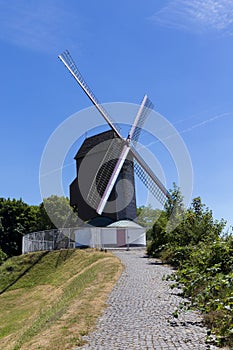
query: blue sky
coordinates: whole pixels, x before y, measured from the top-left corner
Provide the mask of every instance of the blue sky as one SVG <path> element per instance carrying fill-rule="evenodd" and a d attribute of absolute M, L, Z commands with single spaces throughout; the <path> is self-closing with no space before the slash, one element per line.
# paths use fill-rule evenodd
<path fill-rule="evenodd" d="M 112 2 L 103 0 L 98 1 L 26 0 L 0 0 L 0 25 L 1 61 L 0 70 L 1 82 L 0 86 L 1 98 L 0 108 L 1 128 L 0 148 L 1 152 L 0 196 L 20 198 L 31 205 L 41 203 L 39 184 L 39 168 L 41 156 L 46 143 L 53 131 L 70 115 L 91 105 L 89 101 L 71 78 L 57 57 L 64 49 L 68 48 L 89 84 L 102 102 L 122 102 L 139 103 L 146 92 L 155 105 L 155 109 L 172 123 L 183 138 L 192 159 L 194 176 L 193 197 L 200 195 L 203 200 L 213 211 L 216 219 L 225 218 L 231 226 L 233 222 L 232 204 L 233 190 L 232 178 L 233 170 L 232 156 L 233 146 L 232 130 L 233 121 L 233 2 L 229 0 L 174 0 L 152 1 L 132 0 Z M 70 179 L 74 176 L 74 166 L 70 166 Z"/>

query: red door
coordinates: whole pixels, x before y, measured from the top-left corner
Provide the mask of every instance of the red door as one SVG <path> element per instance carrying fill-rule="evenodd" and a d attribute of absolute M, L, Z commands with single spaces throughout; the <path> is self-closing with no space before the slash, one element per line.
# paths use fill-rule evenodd
<path fill-rule="evenodd" d="M 117 229 L 117 245 L 118 247 L 125 246 L 126 244 L 126 230 L 124 229 Z"/>

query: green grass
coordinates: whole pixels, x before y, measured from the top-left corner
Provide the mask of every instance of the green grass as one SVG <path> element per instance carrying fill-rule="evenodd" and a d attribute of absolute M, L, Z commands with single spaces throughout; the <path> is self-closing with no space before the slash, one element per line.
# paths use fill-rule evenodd
<path fill-rule="evenodd" d="M 1 309 L 0 328 L 0 348 L 12 350 L 25 349 L 63 349 L 63 345 L 59 344 L 59 340 L 62 334 L 68 349 L 82 342 L 82 335 L 87 333 L 93 325 L 103 306 L 107 294 L 116 280 L 122 267 L 119 261 L 110 254 L 91 250 L 63 250 L 52 252 L 40 252 L 12 258 L 7 261 L 1 266 L 0 275 L 0 288 L 3 292 L 0 296 Z M 46 341 L 43 341 L 43 332 L 46 332 Z M 49 328 L 51 332 L 47 334 Z"/>
<path fill-rule="evenodd" d="M 61 251 L 49 252 L 39 252 L 12 258 L 6 261 L 7 262 L 0 267 L 0 293 L 5 289 L 12 290 L 20 288 L 29 288 L 48 283 L 57 286 L 64 281 L 64 277 L 69 278 L 81 271 L 85 267 L 103 257 L 102 253 L 92 252 L 88 251 L 62 250 Z M 73 262 L 73 267 L 71 270 L 70 266 Z"/>

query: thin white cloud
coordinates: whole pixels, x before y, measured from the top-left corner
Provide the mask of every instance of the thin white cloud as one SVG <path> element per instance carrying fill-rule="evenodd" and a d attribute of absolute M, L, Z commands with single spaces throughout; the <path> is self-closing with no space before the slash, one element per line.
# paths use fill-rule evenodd
<path fill-rule="evenodd" d="M 165 26 L 189 30 L 191 31 L 200 32 L 212 30 L 227 34 L 233 34 L 233 0 L 170 0 L 168 4 L 154 14 L 151 18 L 155 23 Z"/>
<path fill-rule="evenodd" d="M 59 49 L 65 45 L 71 47 L 74 42 L 76 35 L 80 30 L 79 26 L 80 20 L 78 20 L 79 16 L 71 11 L 68 6 L 64 6 L 62 1 L 47 0 L 33 1 L 0 0 L 0 39 L 16 45 L 26 47 L 34 50 L 50 52 Z M 76 39 L 76 46 L 77 44 L 77 37 Z"/>
<path fill-rule="evenodd" d="M 184 134 L 192 131 L 195 129 L 200 128 L 219 119 L 226 117 L 233 117 L 233 113 L 231 112 L 224 112 L 226 113 L 219 114 L 200 122 L 192 125 L 189 127 L 179 131 L 177 129 L 178 134 Z M 161 140 L 159 140 L 153 141 L 145 145 L 140 145 L 137 150 L 138 150 L 142 149 L 146 147 L 147 148 L 153 145 L 164 141 L 177 135 L 175 133 L 167 136 Z M 172 124 L 174 125 L 178 124 L 176 123 Z M 190 119 L 189 117 L 188 119 Z"/>

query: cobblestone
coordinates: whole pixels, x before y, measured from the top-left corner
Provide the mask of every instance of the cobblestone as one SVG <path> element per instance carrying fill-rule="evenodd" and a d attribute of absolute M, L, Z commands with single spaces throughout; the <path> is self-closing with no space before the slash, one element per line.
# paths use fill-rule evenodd
<path fill-rule="evenodd" d="M 217 349 L 217 347 L 205 344 L 206 329 L 202 324 L 201 316 L 197 313 L 191 312 L 182 312 L 177 319 L 173 315 L 174 310 L 183 299 L 179 296 L 179 289 L 173 290 L 169 287 L 170 282 L 163 280 L 163 276 L 173 272 L 169 266 L 162 265 L 150 259 L 146 258 L 144 250 L 131 250 L 129 251 L 115 251 L 114 254 L 119 257 L 126 267 L 117 283 L 113 289 L 108 299 L 108 306 L 102 315 L 98 320 L 96 330 L 83 339 L 88 342 L 83 346 L 75 349 L 82 350 L 147 350 L 151 349 L 162 350 L 196 350 Z"/>

